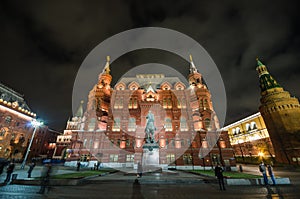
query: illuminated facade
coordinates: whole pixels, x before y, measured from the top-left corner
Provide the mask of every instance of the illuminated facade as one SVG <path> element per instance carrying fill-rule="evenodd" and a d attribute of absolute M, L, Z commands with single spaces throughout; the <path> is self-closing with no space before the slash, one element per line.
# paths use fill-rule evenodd
<path fill-rule="evenodd" d="M 10 159 L 21 160 L 25 154 L 28 145 L 31 138 L 34 127 L 31 125 L 31 121 L 35 119 L 36 116 L 37 115 L 30 110 L 22 96 L 22 95 L 0 83 L 0 157 Z M 49 145 L 50 142 L 55 142 L 57 134 L 57 132 L 51 131 L 47 126 L 43 126 L 37 130 L 36 136 L 32 145 L 28 160 L 32 158 L 40 158 L 42 154 L 46 157 L 50 150 Z"/>
<path fill-rule="evenodd" d="M 266 66 L 257 60 L 258 65 L 256 69 L 259 75 L 259 79 L 261 91 L 261 104 L 259 110 L 266 124 L 272 143 L 273 144 L 277 162 L 291 164 L 300 164 L 300 107 L 298 99 L 294 97 L 291 97 L 289 92 L 284 90 L 269 73 Z"/>
<path fill-rule="evenodd" d="M 259 112 L 254 114 L 224 127 L 224 130 L 227 130 L 229 135 L 231 144 L 234 150 L 235 156 L 243 157 L 255 157 L 259 156 L 270 157 L 274 157 L 275 155 L 272 143 L 270 139 L 269 134 L 264 121 L 260 113 Z"/>
<path fill-rule="evenodd" d="M 300 164 L 300 107 L 298 99 L 290 96 L 290 93 L 284 90 L 269 73 L 265 65 L 258 60 L 256 69 L 259 75 L 259 79 L 261 92 L 261 105 L 258 107 L 260 112 L 224 127 L 223 129 L 228 131 L 231 143 L 234 149 L 236 157 L 237 156 L 245 157 L 263 155 L 265 157 L 274 157 L 278 163 L 295 164 Z"/>
<path fill-rule="evenodd" d="M 146 115 L 151 111 L 155 118 L 155 140 L 159 146 L 159 164 L 163 167 L 174 167 L 183 169 L 200 168 L 221 163 L 228 167 L 236 165 L 228 135 L 226 131 L 219 131 L 219 123 L 212 104 L 211 95 L 204 82 L 202 76 L 197 70 L 191 58 L 190 73 L 188 78 L 189 86 L 182 83 L 178 77 L 167 77 L 162 74 L 139 74 L 134 77 L 122 77 L 112 89 L 110 85 L 112 78 L 110 71 L 108 58 L 104 71 L 99 76 L 98 82 L 90 92 L 88 97 L 87 110 L 83 112 L 82 103 L 73 118 L 67 122 L 67 127 L 63 135 L 57 138 L 57 147 L 55 157 L 67 157 L 66 165 L 75 165 L 78 159 L 92 167 L 96 161 L 101 161 L 105 166 L 116 167 L 132 167 L 142 161 L 143 149 L 145 138 Z M 213 144 L 211 151 L 206 154 L 200 148 L 208 149 L 211 143 L 207 139 L 207 132 L 216 132 L 212 135 L 220 136 L 217 140 L 217 144 Z"/>

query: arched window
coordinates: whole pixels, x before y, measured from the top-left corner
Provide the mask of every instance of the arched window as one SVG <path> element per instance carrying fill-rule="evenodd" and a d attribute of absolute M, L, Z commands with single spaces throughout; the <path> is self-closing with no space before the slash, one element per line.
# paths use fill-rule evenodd
<path fill-rule="evenodd" d="M 188 131 L 188 127 L 187 122 L 185 117 L 180 117 L 180 131 Z"/>
<path fill-rule="evenodd" d="M 6 116 L 5 118 L 5 122 L 6 124 L 10 124 L 12 120 L 12 117 L 10 116 Z"/>
<path fill-rule="evenodd" d="M 246 123 L 246 131 L 250 131 L 251 129 L 250 128 L 250 124 L 248 123 Z"/>
<path fill-rule="evenodd" d="M 83 146 L 84 147 L 86 147 L 87 141 L 87 139 L 84 139 Z"/>
<path fill-rule="evenodd" d="M 92 148 L 93 146 L 93 139 L 90 139 L 89 148 Z"/>
<path fill-rule="evenodd" d="M 163 101 L 163 108 L 168 109 L 172 108 L 172 102 L 171 98 L 164 98 Z"/>
<path fill-rule="evenodd" d="M 236 134 L 240 134 L 241 132 L 239 127 L 237 127 L 235 131 L 236 131 Z"/>
<path fill-rule="evenodd" d="M 255 122 L 251 122 L 251 126 L 250 124 L 251 130 L 256 129 L 257 129 L 257 126 Z"/>
<path fill-rule="evenodd" d="M 177 108 L 182 108 L 182 104 L 180 99 L 178 99 L 177 102 Z"/>
<path fill-rule="evenodd" d="M 211 120 L 208 118 L 207 117 L 204 121 L 205 127 L 207 129 L 211 128 Z"/>
<path fill-rule="evenodd" d="M 128 128 L 129 129 L 127 130 L 132 132 L 136 130 L 136 119 L 134 118 L 129 118 Z"/>
<path fill-rule="evenodd" d="M 163 108 L 166 109 L 167 107 L 167 99 L 165 97 L 163 100 Z"/>
<path fill-rule="evenodd" d="M 120 118 L 115 118 L 114 121 L 112 129 L 112 131 L 120 131 Z"/>
<path fill-rule="evenodd" d="M 129 99 L 128 108 L 131 109 L 136 109 L 138 107 L 137 104 L 137 99 L 135 98 L 131 98 Z"/>
<path fill-rule="evenodd" d="M 209 108 L 209 104 L 207 99 L 204 99 L 204 108 Z"/>
<path fill-rule="evenodd" d="M 172 127 L 172 123 L 171 118 L 166 118 L 165 121 L 165 130 L 168 131 L 172 131 L 173 129 Z"/>
<path fill-rule="evenodd" d="M 235 135 L 236 135 L 236 130 L 234 129 L 232 129 L 232 134 Z"/>
<path fill-rule="evenodd" d="M 128 109 L 132 109 L 133 107 L 133 100 L 134 99 L 130 98 L 128 104 Z"/>
<path fill-rule="evenodd" d="M 88 125 L 88 129 L 89 131 L 93 131 L 95 128 L 96 123 L 96 119 L 95 118 L 91 118 L 89 121 Z"/>
<path fill-rule="evenodd" d="M 123 97 L 119 98 L 115 98 L 114 109 L 122 109 L 123 107 Z"/>

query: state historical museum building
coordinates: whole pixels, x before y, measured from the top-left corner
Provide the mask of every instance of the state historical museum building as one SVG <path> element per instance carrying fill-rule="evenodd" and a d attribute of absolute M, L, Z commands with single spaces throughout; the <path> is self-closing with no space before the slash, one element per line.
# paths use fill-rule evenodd
<path fill-rule="evenodd" d="M 190 69 L 188 77 L 189 86 L 182 83 L 178 77 L 167 77 L 162 74 L 138 74 L 134 77 L 122 77 L 112 89 L 111 85 L 112 77 L 110 73 L 110 61 L 108 56 L 103 72 L 99 75 L 98 82 L 91 90 L 88 97 L 87 110 L 83 111 L 83 101 L 74 116 L 68 122 L 63 135 L 57 138 L 57 146 L 54 157 L 66 159 L 65 165 L 74 166 L 78 160 L 89 167 L 93 167 L 95 163 L 100 162 L 104 166 L 117 168 L 136 167 L 137 163 L 142 161 L 143 153 L 143 146 L 145 142 L 145 129 L 147 122 L 146 116 L 150 111 L 154 116 L 155 131 L 154 135 L 155 141 L 159 147 L 159 164 L 162 168 L 197 169 L 209 168 L 219 163 L 227 167 L 235 168 L 235 161 L 227 132 L 220 130 L 218 119 L 213 107 L 210 93 L 201 75 L 197 70 L 191 58 Z M 210 136 L 206 136 L 210 133 L 216 137 Z M 213 138 L 217 141 L 212 142 Z"/>

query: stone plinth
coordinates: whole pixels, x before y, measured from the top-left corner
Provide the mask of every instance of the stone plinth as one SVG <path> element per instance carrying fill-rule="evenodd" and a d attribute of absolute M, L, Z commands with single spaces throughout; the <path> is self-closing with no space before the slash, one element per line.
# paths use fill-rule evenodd
<path fill-rule="evenodd" d="M 143 172 L 161 172 L 161 167 L 159 167 L 159 147 L 157 143 L 146 143 L 143 147 L 143 153 L 142 162 Z"/>

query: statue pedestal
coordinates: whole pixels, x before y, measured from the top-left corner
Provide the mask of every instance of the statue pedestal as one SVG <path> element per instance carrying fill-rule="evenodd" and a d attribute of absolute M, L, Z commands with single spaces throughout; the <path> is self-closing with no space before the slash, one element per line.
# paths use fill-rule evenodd
<path fill-rule="evenodd" d="M 142 162 L 143 172 L 161 172 L 161 167 L 159 167 L 159 147 L 157 143 L 145 143 L 143 147 L 143 153 Z"/>

